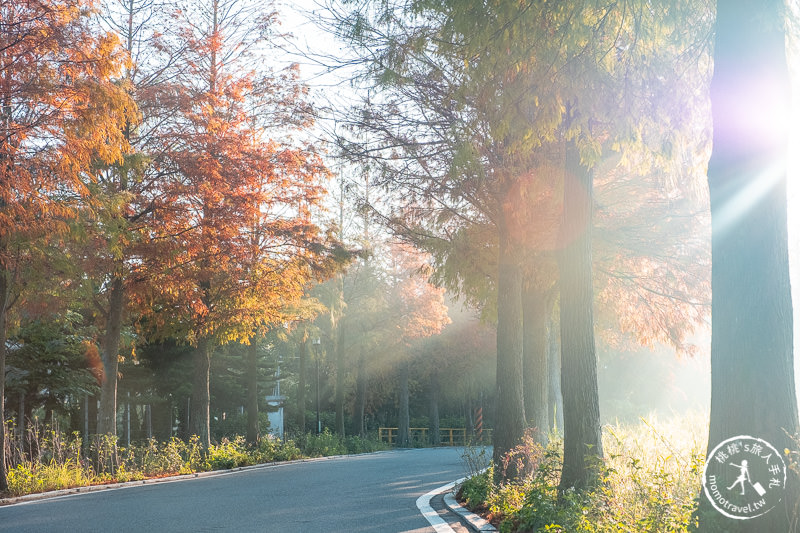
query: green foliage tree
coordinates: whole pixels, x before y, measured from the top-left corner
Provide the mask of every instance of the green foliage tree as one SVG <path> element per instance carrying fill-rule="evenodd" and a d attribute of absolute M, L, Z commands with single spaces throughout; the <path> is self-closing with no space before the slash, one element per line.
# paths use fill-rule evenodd
<path fill-rule="evenodd" d="M 94 395 L 98 390 L 98 383 L 102 369 L 98 366 L 96 348 L 90 336 L 86 335 L 83 316 L 75 312 L 67 311 L 59 315 L 36 318 L 22 323 L 9 340 L 10 350 L 6 367 L 12 379 L 7 384 L 6 392 L 11 397 L 21 398 L 20 407 L 16 410 L 20 426 L 24 428 L 25 421 L 35 409 L 44 409 L 45 413 L 55 412 L 61 415 L 68 415 L 87 394 Z"/>

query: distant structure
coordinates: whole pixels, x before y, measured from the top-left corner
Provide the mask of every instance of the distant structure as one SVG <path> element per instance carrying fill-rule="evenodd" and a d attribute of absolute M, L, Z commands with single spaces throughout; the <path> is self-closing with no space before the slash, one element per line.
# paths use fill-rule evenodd
<path fill-rule="evenodd" d="M 276 381 L 272 394 L 266 396 L 266 400 L 268 407 L 268 418 L 269 424 L 268 433 L 280 440 L 284 440 L 284 405 L 286 400 L 285 396 L 281 395 L 280 386 L 280 366 L 278 365 L 276 372 Z"/>

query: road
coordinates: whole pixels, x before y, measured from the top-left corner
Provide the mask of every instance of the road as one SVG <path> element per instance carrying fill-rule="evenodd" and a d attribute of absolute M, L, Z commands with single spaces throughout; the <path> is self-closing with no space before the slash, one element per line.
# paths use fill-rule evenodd
<path fill-rule="evenodd" d="M 141 531 L 180 532 L 240 531 L 294 533 L 356 533 L 360 532 L 433 533 L 433 529 L 421 514 L 415 503 L 418 496 L 465 475 L 459 448 L 404 450 L 280 465 L 181 481 L 142 485 L 112 490 L 73 495 L 0 508 L 0 531 L 29 532 L 112 532 Z"/>

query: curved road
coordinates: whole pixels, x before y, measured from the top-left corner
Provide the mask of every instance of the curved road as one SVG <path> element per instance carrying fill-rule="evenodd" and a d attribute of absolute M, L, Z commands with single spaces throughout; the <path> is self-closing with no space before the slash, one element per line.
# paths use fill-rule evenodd
<path fill-rule="evenodd" d="M 189 532 L 240 531 L 294 533 L 372 532 L 403 533 L 434 533 L 433 529 L 415 506 L 417 497 L 465 475 L 459 447 L 397 451 L 285 464 L 187 480 L 132 486 L 119 489 L 72 495 L 22 504 L 0 507 L 0 531 L 29 532 L 121 532 L 132 531 Z"/>

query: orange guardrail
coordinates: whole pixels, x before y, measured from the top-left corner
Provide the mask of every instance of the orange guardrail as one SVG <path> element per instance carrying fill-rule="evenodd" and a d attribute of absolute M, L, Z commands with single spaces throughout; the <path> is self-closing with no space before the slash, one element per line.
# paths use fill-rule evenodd
<path fill-rule="evenodd" d="M 468 437 L 465 428 L 439 428 L 440 437 L 438 446 L 462 446 L 471 441 L 476 440 L 474 435 Z M 429 445 L 430 441 L 428 437 L 429 428 L 409 428 L 409 444 L 412 446 L 420 446 Z M 393 446 L 396 445 L 399 432 L 398 427 L 380 427 L 378 431 L 379 439 Z M 483 429 L 480 444 L 491 442 L 491 429 Z"/>

